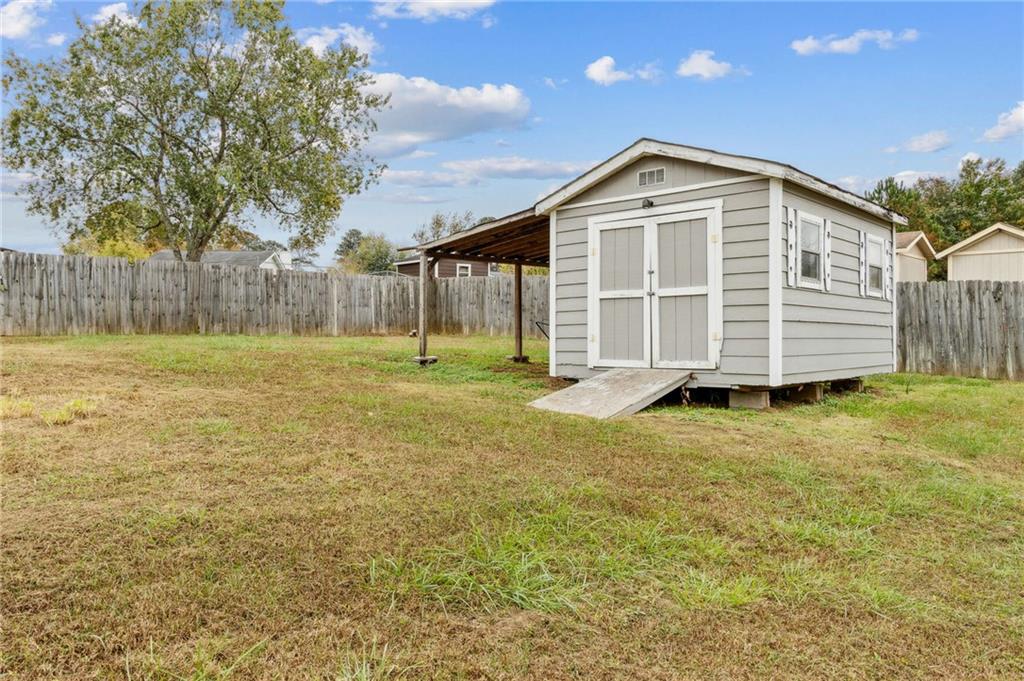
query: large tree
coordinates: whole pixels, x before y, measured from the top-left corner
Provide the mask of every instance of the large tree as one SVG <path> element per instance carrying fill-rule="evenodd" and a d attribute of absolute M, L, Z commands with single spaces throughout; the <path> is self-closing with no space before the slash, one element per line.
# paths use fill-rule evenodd
<path fill-rule="evenodd" d="M 386 97 L 368 93 L 367 58 L 348 46 L 318 54 L 301 45 L 283 21 L 281 0 L 172 0 L 141 3 L 130 20 L 115 18 L 94 26 L 79 20 L 80 35 L 61 58 L 37 64 L 10 53 L 6 58 L 2 86 L 13 103 L 3 123 L 4 164 L 13 169 L 31 171 L 37 178 L 25 187 L 29 211 L 49 216 L 59 229 L 72 231 L 101 207 L 129 199 L 145 207 L 156 220 L 137 224 L 138 231 L 159 230 L 177 252 L 193 262 L 226 230 L 245 225 L 253 212 L 273 217 L 304 246 L 318 245 L 331 232 L 344 200 L 374 182 L 381 168 L 361 151 L 374 128 L 373 113 L 386 104 Z"/>

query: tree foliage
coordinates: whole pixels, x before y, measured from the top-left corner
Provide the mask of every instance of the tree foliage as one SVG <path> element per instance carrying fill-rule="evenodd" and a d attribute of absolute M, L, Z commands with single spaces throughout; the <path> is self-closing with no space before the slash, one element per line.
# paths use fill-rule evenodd
<path fill-rule="evenodd" d="M 138 229 L 161 230 L 170 246 L 193 261 L 233 225 L 243 228 L 252 212 L 273 217 L 306 247 L 316 246 L 329 234 L 346 197 L 358 193 L 375 180 L 381 168 L 361 150 L 375 128 L 372 114 L 386 104 L 386 97 L 368 93 L 367 58 L 348 46 L 319 55 L 301 45 L 283 21 L 282 2 L 253 0 L 171 0 L 167 2 L 146 1 L 137 7 L 134 22 L 115 18 L 94 26 L 79 20 L 80 35 L 61 58 L 37 64 L 10 53 L 5 59 L 3 86 L 14 102 L 3 123 L 4 162 L 10 169 L 31 171 L 37 178 L 25 187 L 28 211 L 48 216 L 61 230 L 73 231 L 87 215 L 118 201 L 135 201 L 156 218 Z"/>
<path fill-rule="evenodd" d="M 393 271 L 397 255 L 396 247 L 382 234 L 368 233 L 363 235 L 355 249 L 349 253 L 341 262 L 342 269 L 348 273 L 377 273 Z"/>
<path fill-rule="evenodd" d="M 352 228 L 346 231 L 335 250 L 335 254 L 336 260 L 342 261 L 357 249 L 364 235 L 359 229 Z"/>
<path fill-rule="evenodd" d="M 881 181 L 864 196 L 870 200 L 895 210 L 908 217 L 907 231 L 924 231 L 936 250 L 943 250 L 1000 221 L 1017 225 L 1024 224 L 1024 161 L 1009 171 L 1003 159 L 980 160 L 964 160 L 956 178 L 930 177 L 919 179 L 912 187 L 907 187 L 890 177 Z M 933 276 L 944 277 L 945 261 L 936 261 L 931 266 Z"/>
<path fill-rule="evenodd" d="M 69 232 L 67 241 L 61 246 L 64 254 L 124 257 L 133 262 L 144 259 L 166 245 L 166 236 L 160 228 L 159 218 L 152 211 L 133 201 L 118 201 L 102 207 L 87 217 L 82 224 Z"/>

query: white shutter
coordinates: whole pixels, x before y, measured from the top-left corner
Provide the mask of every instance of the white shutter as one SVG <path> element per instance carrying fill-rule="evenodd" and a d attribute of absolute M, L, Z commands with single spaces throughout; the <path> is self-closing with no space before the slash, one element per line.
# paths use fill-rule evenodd
<path fill-rule="evenodd" d="M 860 232 L 859 255 L 859 273 L 860 295 L 865 297 L 867 293 L 867 275 L 866 252 L 866 232 Z"/>
<path fill-rule="evenodd" d="M 831 291 L 832 287 L 832 282 L 831 271 L 832 267 L 831 262 L 831 220 L 825 218 L 824 223 L 824 235 L 822 249 L 823 247 L 824 287 L 825 291 Z"/>
<path fill-rule="evenodd" d="M 893 280 L 894 269 L 893 264 L 893 250 L 891 241 L 885 241 L 884 248 L 885 267 L 884 272 L 884 296 L 886 300 L 892 300 L 894 283 Z"/>
<path fill-rule="evenodd" d="M 788 285 L 792 287 L 796 286 L 796 222 L 799 217 L 799 212 L 795 209 L 786 208 L 787 246 L 787 269 Z"/>

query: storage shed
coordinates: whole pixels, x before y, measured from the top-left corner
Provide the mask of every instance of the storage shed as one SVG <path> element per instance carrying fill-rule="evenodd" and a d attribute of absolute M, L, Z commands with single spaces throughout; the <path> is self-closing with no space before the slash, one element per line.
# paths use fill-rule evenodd
<path fill-rule="evenodd" d="M 996 223 L 943 251 L 935 257 L 948 260 L 947 279 L 951 281 L 983 280 L 998 281 L 1024 281 L 1024 229 L 1005 223 Z"/>
<path fill-rule="evenodd" d="M 461 255 L 510 262 L 550 263 L 550 375 L 582 379 L 620 367 L 686 370 L 688 386 L 726 388 L 767 398 L 767 389 L 848 379 L 895 370 L 894 227 L 906 224 L 905 217 L 783 163 L 643 138 L 522 212 L 419 247 L 423 258 Z"/>
<path fill-rule="evenodd" d="M 896 257 L 896 281 L 923 282 L 928 281 L 928 262 L 936 257 L 936 253 L 926 235 L 921 231 L 898 232 L 895 239 Z"/>

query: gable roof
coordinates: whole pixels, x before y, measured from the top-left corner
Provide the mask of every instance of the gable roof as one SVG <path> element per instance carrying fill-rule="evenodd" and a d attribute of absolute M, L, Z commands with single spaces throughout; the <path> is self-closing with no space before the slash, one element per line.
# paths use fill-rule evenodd
<path fill-rule="evenodd" d="M 809 174 L 789 165 L 754 157 L 729 154 L 709 149 L 670 143 L 642 137 L 633 144 L 540 200 L 535 207 L 537 215 L 548 213 L 597 183 L 637 160 L 649 156 L 662 156 L 730 168 L 764 176 L 778 178 L 804 187 L 865 211 L 884 220 L 903 225 L 908 224 L 907 218 L 898 213 Z"/>
<path fill-rule="evenodd" d="M 935 258 L 936 253 L 929 240 L 923 231 L 919 231 L 898 232 L 895 236 L 895 246 L 897 251 L 907 251 L 914 247 L 918 242 L 923 241 L 923 246 L 926 252 L 930 257 Z"/>
<path fill-rule="evenodd" d="M 965 239 L 937 254 L 936 258 L 941 259 L 963 248 L 986 238 L 997 231 L 1001 231 L 1024 240 L 1024 229 L 1005 223 L 996 223 L 985 229 Z"/>
<path fill-rule="evenodd" d="M 201 262 L 205 264 L 216 264 L 234 266 L 243 266 L 258 267 L 276 254 L 275 250 L 257 251 L 240 251 L 215 250 L 204 252 L 201 257 Z M 153 254 L 149 259 L 156 261 L 170 261 L 178 259 L 175 253 L 167 248 Z"/>

